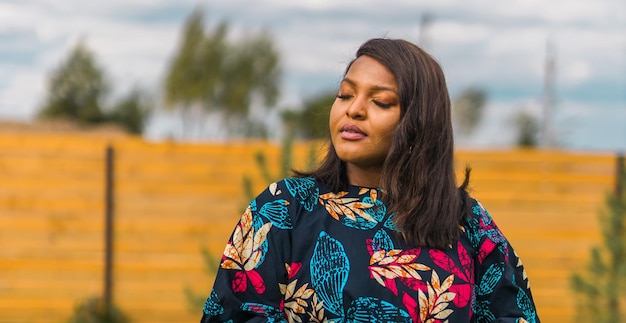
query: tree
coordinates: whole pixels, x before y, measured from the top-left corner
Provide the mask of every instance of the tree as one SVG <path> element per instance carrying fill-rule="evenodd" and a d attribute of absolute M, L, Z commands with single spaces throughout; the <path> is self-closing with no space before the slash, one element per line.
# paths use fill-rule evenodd
<path fill-rule="evenodd" d="M 513 119 L 513 123 L 516 130 L 516 136 L 515 140 L 518 147 L 530 148 L 538 146 L 538 136 L 540 129 L 540 123 L 537 117 L 525 110 L 520 110 Z"/>
<path fill-rule="evenodd" d="M 571 284 L 573 291 L 579 295 L 579 321 L 606 323 L 626 322 L 626 191 L 626 174 L 623 156 L 618 157 L 618 167 L 615 192 L 606 196 L 606 210 L 602 212 L 600 217 L 602 226 L 603 245 L 591 249 L 591 257 L 586 274 L 575 273 L 571 278 Z"/>
<path fill-rule="evenodd" d="M 267 136 L 267 130 L 264 124 L 255 118 L 250 117 L 251 108 L 255 102 L 260 103 L 258 107 L 267 107 L 272 108 L 276 103 L 279 96 L 279 88 L 278 84 L 280 79 L 279 56 L 275 49 L 271 38 L 268 32 L 264 31 L 257 35 L 249 35 L 239 43 L 229 45 L 231 53 L 223 62 L 223 72 L 221 78 L 222 84 L 214 99 L 205 101 L 206 110 L 223 115 L 227 130 L 245 137 L 259 137 L 263 138 Z"/>
<path fill-rule="evenodd" d="M 148 97 L 142 90 L 135 88 L 127 96 L 122 98 L 113 108 L 107 118 L 109 120 L 124 127 L 129 133 L 138 134 L 142 134 L 147 120 L 153 106 Z"/>
<path fill-rule="evenodd" d="M 213 102 L 207 102 L 209 109 L 222 109 L 227 115 L 243 116 L 247 115 L 252 101 L 256 97 L 262 99 L 263 104 L 267 106 L 273 106 L 277 101 L 279 94 L 278 82 L 280 78 L 279 61 L 279 56 L 275 49 L 271 38 L 268 32 L 263 32 L 258 35 L 253 35 L 243 39 L 240 44 L 232 44 L 230 49 L 233 53 L 223 62 L 222 91 L 218 92 Z"/>
<path fill-rule="evenodd" d="M 238 42 L 228 39 L 228 24 L 224 22 L 205 32 L 203 13 L 197 8 L 187 20 L 183 29 L 181 43 L 166 73 L 164 88 L 165 103 L 168 108 L 180 110 L 183 114 L 183 127 L 190 127 L 191 119 L 201 123 L 205 121 L 206 113 L 218 114 L 228 129 L 236 128 L 238 124 L 242 127 L 249 129 L 251 120 L 247 118 L 252 104 L 259 102 L 270 108 L 274 105 L 279 95 L 280 70 L 279 65 L 279 55 L 268 32 L 250 35 Z M 264 133 L 263 131 L 254 131 L 253 134 Z"/>
<path fill-rule="evenodd" d="M 109 89 L 102 70 L 97 64 L 91 51 L 80 41 L 65 61 L 52 73 L 48 83 L 48 95 L 43 106 L 39 112 L 39 118 L 62 118 L 89 124 L 102 122 L 104 118 L 101 104 Z"/>
<path fill-rule="evenodd" d="M 474 87 L 469 87 L 463 91 L 453 99 L 452 103 L 453 119 L 455 127 L 459 135 L 468 135 L 472 134 L 480 122 L 486 100 L 486 94 L 484 90 Z"/>
<path fill-rule="evenodd" d="M 224 54 L 224 44 L 228 26 L 224 23 L 220 24 L 212 34 L 205 36 L 203 15 L 197 8 L 187 20 L 183 29 L 181 42 L 179 48 L 171 62 L 166 75 L 164 85 L 165 107 L 182 110 L 183 118 L 183 127 L 188 130 L 192 122 L 201 111 L 201 103 L 206 99 L 212 100 L 215 94 L 210 89 L 216 88 L 219 80 L 219 71 L 221 67 Z"/>
<path fill-rule="evenodd" d="M 305 101 L 304 109 L 299 120 L 299 127 L 304 138 L 311 139 L 324 139 L 328 137 L 329 129 L 329 113 L 337 95 L 336 91 L 329 91 L 316 96 Z"/>
<path fill-rule="evenodd" d="M 105 106 L 110 87 L 106 80 L 104 71 L 97 65 L 93 54 L 81 40 L 67 57 L 51 75 L 49 81 L 47 99 L 38 113 L 38 118 L 51 119 L 63 119 L 83 124 L 92 125 L 104 123 L 115 123 L 120 125 L 130 133 L 141 135 L 152 106 L 152 102 L 148 101 L 147 95 L 141 90 L 133 89 L 127 97 L 123 97 L 116 105 L 111 108 Z"/>
<path fill-rule="evenodd" d="M 302 110 L 290 109 L 284 110 L 281 115 L 285 131 L 285 133 L 291 136 L 307 139 L 327 139 L 329 132 L 329 114 L 332 106 L 336 98 L 336 91 L 329 91 L 317 95 L 305 100 Z"/>

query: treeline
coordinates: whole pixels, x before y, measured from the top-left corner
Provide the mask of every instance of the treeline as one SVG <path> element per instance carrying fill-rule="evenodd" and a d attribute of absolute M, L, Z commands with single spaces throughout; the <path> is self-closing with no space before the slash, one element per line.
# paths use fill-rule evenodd
<path fill-rule="evenodd" d="M 225 20 L 212 27 L 207 27 L 202 10 L 198 8 L 191 13 L 183 26 L 179 43 L 167 67 L 158 89 L 150 91 L 137 86 L 118 99 L 111 98 L 112 84 L 108 81 L 104 68 L 99 65 L 95 53 L 88 48 L 86 41 L 81 40 L 52 72 L 48 80 L 46 96 L 37 113 L 38 119 L 62 119 L 89 126 L 106 123 L 119 125 L 130 133 L 142 134 L 151 115 L 158 107 L 179 112 L 182 118 L 183 137 L 200 136 L 208 117 L 218 118 L 218 124 L 231 136 L 264 138 L 268 136 L 268 130 L 264 120 L 251 117 L 251 108 L 274 109 L 280 97 L 282 75 L 281 58 L 270 32 L 266 30 L 256 33 L 250 33 L 236 40 L 229 36 L 230 24 Z M 292 135 L 304 138 L 321 138 L 326 134 L 327 113 L 334 99 L 335 93 L 325 93 L 305 101 L 303 108 L 282 108 L 281 118 L 285 128 Z"/>
<path fill-rule="evenodd" d="M 244 32 L 244 37 L 235 38 L 229 35 L 230 25 L 228 21 L 222 21 L 207 27 L 202 8 L 198 8 L 189 15 L 182 27 L 179 42 L 165 69 L 164 77 L 157 89 L 147 90 L 139 86 L 129 90 L 120 98 L 111 98 L 112 84 L 107 80 L 104 68 L 97 63 L 96 55 L 88 47 L 85 41 L 80 41 L 50 75 L 45 99 L 39 108 L 37 116 L 43 119 L 64 119 L 88 126 L 106 123 L 119 125 L 130 133 L 142 134 L 151 115 L 159 108 L 176 112 L 182 118 L 182 138 L 201 137 L 206 135 L 207 120 L 212 119 L 211 128 L 218 127 L 227 137 L 266 138 L 269 136 L 267 121 L 258 115 L 267 116 L 271 110 L 275 110 L 281 94 L 281 84 L 283 73 L 280 54 L 269 30 L 257 32 Z M 313 139 L 326 138 L 328 131 L 328 114 L 337 94 L 331 90 L 303 100 L 302 107 L 278 107 L 281 124 L 270 127 L 282 127 L 282 133 L 292 138 Z M 455 134 L 461 144 L 479 128 L 487 98 L 486 90 L 478 87 L 468 87 L 452 99 Z M 537 121 L 525 115 L 520 115 L 515 121 L 515 126 L 518 130 L 516 144 L 523 146 L 536 146 L 538 129 Z"/>

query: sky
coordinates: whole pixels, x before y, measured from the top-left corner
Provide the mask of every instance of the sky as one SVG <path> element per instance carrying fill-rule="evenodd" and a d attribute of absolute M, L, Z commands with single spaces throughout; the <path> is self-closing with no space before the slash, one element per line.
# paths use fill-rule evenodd
<path fill-rule="evenodd" d="M 164 74 L 177 47 L 184 22 L 195 8 L 203 9 L 208 30 L 224 20 L 231 26 L 231 38 L 236 39 L 246 34 L 269 30 L 281 57 L 283 75 L 281 97 L 278 108 L 301 106 L 303 101 L 323 92 L 335 90 L 347 63 L 361 43 L 372 37 L 403 38 L 421 45 L 439 61 L 444 70 L 452 98 L 471 86 L 483 89 L 488 93 L 485 113 L 477 131 L 469 137 L 457 138 L 458 145 L 479 148 L 510 147 L 514 140 L 512 118 L 521 110 L 542 117 L 546 57 L 554 57 L 554 87 L 550 127 L 552 136 L 560 146 L 570 149 L 626 152 L 626 0 L 529 0 L 525 1 L 463 0 L 384 1 L 362 0 L 304 0 L 300 1 L 266 0 L 195 1 L 191 0 L 0 0 L 0 120 L 31 121 L 45 98 L 48 77 L 81 39 L 92 52 L 113 87 L 113 95 L 122 96 L 138 85 L 159 98 Z M 178 136 L 181 132 L 180 116 L 158 110 L 152 117 L 146 129 L 146 139 L 157 140 Z M 278 112 L 272 111 L 266 122 L 277 122 Z M 429 17 L 426 27 L 422 24 L 424 15 Z M 280 131 L 270 134 L 280 136 Z"/>

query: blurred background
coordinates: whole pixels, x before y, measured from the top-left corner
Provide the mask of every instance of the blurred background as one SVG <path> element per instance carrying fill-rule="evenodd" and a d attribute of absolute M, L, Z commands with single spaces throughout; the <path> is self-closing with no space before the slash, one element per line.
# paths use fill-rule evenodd
<path fill-rule="evenodd" d="M 403 38 L 421 45 L 441 63 L 446 75 L 452 100 L 459 169 L 467 162 L 474 168 L 473 189 L 526 262 L 542 321 L 576 320 L 591 313 L 595 322 L 615 322 L 626 310 L 626 297 L 621 290 L 626 270 L 622 155 L 626 149 L 626 0 L 511 1 L 385 1 L 300 1 L 296 3 L 274 0 L 242 1 L 87 1 L 0 0 L 0 322 L 87 322 L 91 314 L 108 321 L 179 322 L 199 320 L 223 246 L 246 203 L 272 181 L 286 175 L 289 167 L 309 168 L 319 156 L 326 131 L 326 118 L 342 73 L 361 43 L 372 37 Z"/>

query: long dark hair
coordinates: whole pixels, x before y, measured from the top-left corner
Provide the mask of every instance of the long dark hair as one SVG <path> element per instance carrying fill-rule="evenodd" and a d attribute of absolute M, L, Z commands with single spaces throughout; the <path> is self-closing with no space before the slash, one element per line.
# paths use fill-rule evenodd
<path fill-rule="evenodd" d="M 424 246 L 440 249 L 448 248 L 460 235 L 460 226 L 469 206 L 469 197 L 466 191 L 469 181 L 469 167 L 465 171 L 465 179 L 461 187 L 456 187 L 453 155 L 454 151 L 453 134 L 451 120 L 450 100 L 443 71 L 435 59 L 416 45 L 404 40 L 376 38 L 366 41 L 357 51 L 355 59 L 347 66 L 346 73 L 350 68 L 353 61 L 363 55 L 373 58 L 385 66 L 396 78 L 401 109 L 400 121 L 395 131 L 393 141 L 383 166 L 380 186 L 383 192 L 383 197 L 394 217 L 395 224 L 401 231 L 406 242 L 415 246 Z M 348 182 L 345 165 L 338 157 L 333 145 L 329 141 L 327 154 L 318 168 L 309 173 L 297 172 L 301 176 L 312 176 L 331 187 L 335 192 L 346 189 Z"/>

